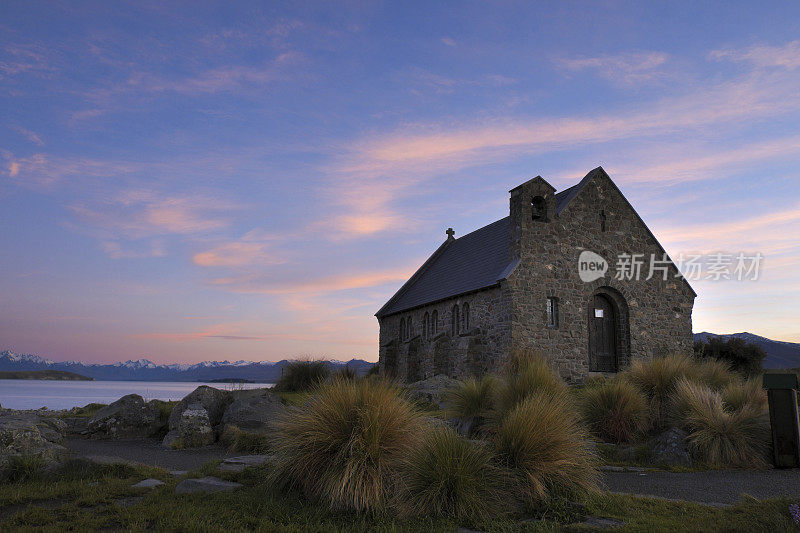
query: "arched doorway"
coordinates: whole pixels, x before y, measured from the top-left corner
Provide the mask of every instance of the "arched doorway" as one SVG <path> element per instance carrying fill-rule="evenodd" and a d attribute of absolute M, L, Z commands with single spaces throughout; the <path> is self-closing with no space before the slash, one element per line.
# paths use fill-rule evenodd
<path fill-rule="evenodd" d="M 620 326 L 622 322 L 619 307 L 612 297 L 608 294 L 603 292 L 594 293 L 589 306 L 588 319 L 589 345 L 589 370 L 599 372 L 616 372 L 619 367 L 619 360 L 620 340 L 623 335 Z"/>

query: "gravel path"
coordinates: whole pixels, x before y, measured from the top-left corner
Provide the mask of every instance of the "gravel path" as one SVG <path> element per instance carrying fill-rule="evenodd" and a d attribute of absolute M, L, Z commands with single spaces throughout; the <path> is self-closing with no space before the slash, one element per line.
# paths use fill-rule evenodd
<path fill-rule="evenodd" d="M 787 496 L 800 498 L 800 469 L 788 470 L 738 471 L 710 471 L 683 473 L 651 471 L 641 473 L 633 472 L 603 472 L 603 481 L 608 491 L 614 492 L 647 496 L 654 496 L 676 500 L 685 500 L 712 505 L 728 505 L 735 504 L 743 493 L 760 499 Z"/>
<path fill-rule="evenodd" d="M 196 449 L 184 450 L 173 450 L 163 447 L 159 441 L 151 439 L 94 440 L 76 437 L 67 437 L 65 446 L 79 457 L 100 457 L 124 460 L 178 471 L 192 470 L 213 459 L 222 459 L 230 455 L 222 447 L 214 445 Z"/>

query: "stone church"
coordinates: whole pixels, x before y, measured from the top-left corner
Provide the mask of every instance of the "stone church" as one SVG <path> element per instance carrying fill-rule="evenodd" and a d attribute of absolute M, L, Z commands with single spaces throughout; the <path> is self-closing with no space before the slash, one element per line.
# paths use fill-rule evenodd
<path fill-rule="evenodd" d="M 594 373 L 614 373 L 626 367 L 633 358 L 646 358 L 673 353 L 690 353 L 692 348 L 692 308 L 696 294 L 646 225 L 604 170 L 600 166 L 587 174 L 579 183 L 560 192 L 539 176 L 510 190 L 510 215 L 457 239 L 450 228 L 445 241 L 376 314 L 379 321 L 379 362 L 382 373 L 410 382 L 441 374 L 459 378 L 496 371 L 512 350 L 532 350 L 544 355 L 566 380 L 578 381 Z"/>

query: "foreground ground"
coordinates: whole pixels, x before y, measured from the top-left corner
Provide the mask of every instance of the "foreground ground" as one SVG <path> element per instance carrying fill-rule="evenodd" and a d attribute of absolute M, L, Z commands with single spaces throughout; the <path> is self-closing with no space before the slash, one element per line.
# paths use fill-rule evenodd
<path fill-rule="evenodd" d="M 252 468 L 239 473 L 217 471 L 217 460 L 227 454 L 218 446 L 187 452 L 166 450 L 146 441 L 85 441 L 73 438 L 67 445 L 78 455 L 112 457 L 158 465 L 162 468 L 129 464 L 77 466 L 62 472 L 57 481 L 42 478 L 0 485 L 0 530 L 122 530 L 211 531 L 232 530 L 299 531 L 456 531 L 460 528 L 489 532 L 598 530 L 612 526 L 614 531 L 790 531 L 798 529 L 789 518 L 788 505 L 800 501 L 800 473 L 793 471 L 717 471 L 684 473 L 666 472 L 605 472 L 604 482 L 611 491 L 593 495 L 584 509 L 555 509 L 541 515 L 501 519 L 473 524 L 434 519 L 401 520 L 391 514 L 363 515 L 336 512 L 304 501 L 297 494 L 272 492 L 263 467 Z M 176 494 L 174 488 L 181 479 L 209 474 L 245 485 L 236 491 L 216 494 Z M 138 489 L 131 486 L 146 478 L 161 479 L 165 484 L 154 489 Z M 620 492 L 662 495 L 662 499 L 621 494 Z M 711 504 L 735 504 L 720 506 L 673 500 L 680 498 L 693 499 Z M 175 475 L 175 470 L 193 470 L 189 473 Z M 758 500 L 740 493 L 771 499 Z"/>

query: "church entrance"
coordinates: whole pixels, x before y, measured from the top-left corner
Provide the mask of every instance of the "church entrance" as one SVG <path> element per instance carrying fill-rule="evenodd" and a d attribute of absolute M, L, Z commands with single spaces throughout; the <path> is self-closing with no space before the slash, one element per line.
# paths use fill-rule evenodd
<path fill-rule="evenodd" d="M 617 339 L 618 335 L 617 328 L 618 323 L 617 314 L 614 303 L 606 294 L 594 294 L 589 307 L 588 325 L 589 337 L 589 363 L 590 371 L 603 372 L 616 372 L 618 368 Z"/>

